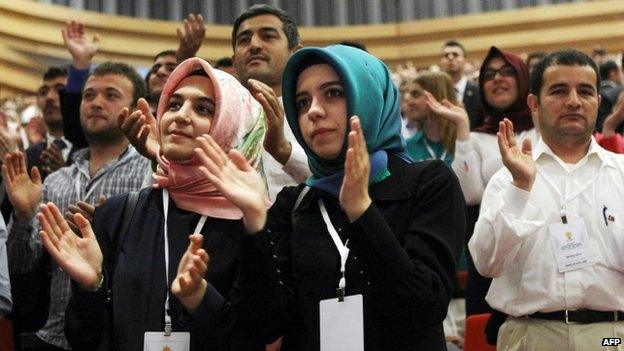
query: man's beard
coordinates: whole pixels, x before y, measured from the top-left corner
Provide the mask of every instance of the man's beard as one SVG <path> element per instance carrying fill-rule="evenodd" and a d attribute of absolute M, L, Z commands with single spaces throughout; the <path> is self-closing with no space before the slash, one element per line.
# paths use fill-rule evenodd
<path fill-rule="evenodd" d="M 91 132 L 83 128 L 84 135 L 89 145 L 112 145 L 117 144 L 122 141 L 125 137 L 123 133 L 119 129 L 115 127 L 97 131 L 95 132 Z"/>

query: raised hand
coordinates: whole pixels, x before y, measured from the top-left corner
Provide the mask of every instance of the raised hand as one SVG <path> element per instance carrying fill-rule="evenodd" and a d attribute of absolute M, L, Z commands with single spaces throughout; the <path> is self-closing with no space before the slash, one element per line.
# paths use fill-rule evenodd
<path fill-rule="evenodd" d="M 80 230 L 78 225 L 75 220 L 75 215 L 80 214 L 84 218 L 90 223 L 92 223 L 94 214 L 96 207 L 101 205 L 105 202 L 107 198 L 102 195 L 98 200 L 97 206 L 90 205 L 89 203 L 82 201 L 77 202 L 75 205 L 71 203 L 68 207 L 68 210 L 65 214 L 65 219 L 72 230 L 78 235 L 80 235 Z"/>
<path fill-rule="evenodd" d="M 190 13 L 187 18 L 183 20 L 183 29 L 178 28 L 177 31 L 179 46 L 176 52 L 176 59 L 178 63 L 195 56 L 200 47 L 205 36 L 206 29 L 203 18 L 201 14 L 195 15 Z"/>
<path fill-rule="evenodd" d="M 127 107 L 123 108 L 118 118 L 118 126 L 131 143 L 140 154 L 151 160 L 156 160 L 156 156 L 158 148 L 158 130 L 156 120 L 150 110 L 148 102 L 144 98 L 140 98 L 137 103 L 137 109 L 131 113 Z"/>
<path fill-rule="evenodd" d="M 0 165 L 4 164 L 4 160 L 8 153 L 12 151 L 14 148 L 14 146 L 8 134 L 3 131 L 0 131 Z"/>
<path fill-rule="evenodd" d="M 536 173 L 536 167 L 532 157 L 531 146 L 531 142 L 528 138 L 523 140 L 521 149 L 517 144 L 514 135 L 513 124 L 509 119 L 506 118 L 499 123 L 499 131 L 497 134 L 499 148 L 503 163 L 510 172 L 513 178 L 513 184 L 517 187 L 526 191 L 530 191 L 534 182 Z"/>
<path fill-rule="evenodd" d="M 73 20 L 66 22 L 66 26 L 62 30 L 62 34 L 65 46 L 71 55 L 73 60 L 72 65 L 78 69 L 85 69 L 89 68 L 93 57 L 99 50 L 100 43 L 98 34 L 94 35 L 90 44 L 85 38 L 85 33 L 84 24 L 78 21 Z"/>
<path fill-rule="evenodd" d="M 361 125 L 358 117 L 355 116 L 350 119 L 351 130 L 348 135 L 348 150 L 347 148 L 344 170 L 344 176 L 339 197 L 340 204 L 345 211 L 350 221 L 353 222 L 363 214 L 370 205 L 372 201 L 368 192 L 370 166 L 369 155 L 367 151 L 365 138 L 361 129 Z"/>
<path fill-rule="evenodd" d="M 65 160 L 63 158 L 62 152 L 58 145 L 53 143 L 47 149 L 43 150 L 40 156 L 44 164 L 44 168 L 47 173 L 51 173 L 61 168 L 66 166 Z"/>
<path fill-rule="evenodd" d="M 183 305 L 189 312 L 194 313 L 197 307 L 203 298 L 207 285 L 207 283 L 204 277 L 207 272 L 209 257 L 205 250 L 202 248 L 203 236 L 200 234 L 193 234 L 189 236 L 190 242 L 188 249 L 184 254 L 179 264 L 178 268 L 177 275 L 172 284 L 171 292 L 178 297 Z"/>
<path fill-rule="evenodd" d="M 92 290 L 97 284 L 101 275 L 103 258 L 102 253 L 94 233 L 89 222 L 80 214 L 75 214 L 75 220 L 80 230 L 82 238 L 73 233 L 57 208 L 52 202 L 40 205 L 40 212 L 37 216 L 41 224 L 41 230 L 40 235 L 44 246 L 52 257 L 65 272 L 85 290 Z"/>
<path fill-rule="evenodd" d="M 292 149 L 290 142 L 286 138 L 284 132 L 284 110 L 275 93 L 268 85 L 254 79 L 248 79 L 248 86 L 254 97 L 263 107 L 265 113 L 266 131 L 263 145 L 265 150 L 275 158 L 282 165 L 286 164 L 290 156 Z"/>
<path fill-rule="evenodd" d="M 42 193 L 42 185 L 41 176 L 37 168 L 33 167 L 31 171 L 32 179 L 27 172 L 25 158 L 22 152 L 18 151 L 16 152 L 8 153 L 2 166 L 2 174 L 9 199 L 14 208 L 14 214 L 15 218 L 21 221 L 29 221 L 35 216 L 39 202 L 40 204 Z"/>
<path fill-rule="evenodd" d="M 267 197 L 266 186 L 261 177 L 238 150 L 231 149 L 228 156 L 210 136 L 206 134 L 197 138 L 200 146 L 195 151 L 204 165 L 198 168 L 217 188 L 223 195 L 243 212 L 243 222 L 248 232 L 253 233 L 260 231 L 264 226 L 266 219 L 266 201 Z"/>
<path fill-rule="evenodd" d="M 624 122 L 624 90 L 620 94 L 616 103 L 612 108 L 612 112 L 605 120 L 603 126 L 602 133 L 604 138 L 612 137 L 616 134 L 616 130 L 619 125 Z"/>
<path fill-rule="evenodd" d="M 439 116 L 448 120 L 452 123 L 456 125 L 457 131 L 457 140 L 468 140 L 470 131 L 470 121 L 465 108 L 453 104 L 449 101 L 445 99 L 440 103 L 429 91 L 424 91 L 425 101 L 432 112 Z"/>

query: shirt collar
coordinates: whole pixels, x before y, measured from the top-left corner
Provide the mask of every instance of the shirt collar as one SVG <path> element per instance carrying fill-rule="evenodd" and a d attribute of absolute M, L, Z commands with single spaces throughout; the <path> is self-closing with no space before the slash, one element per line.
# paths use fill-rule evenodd
<path fill-rule="evenodd" d="M 593 155 L 599 158 L 601 162 L 610 167 L 615 167 L 614 163 L 608 152 L 598 144 L 593 136 L 591 136 L 590 144 L 586 155 L 578 162 L 581 162 L 585 159 L 587 159 Z M 563 165 L 565 164 L 540 137 L 538 142 L 533 151 L 533 157 L 534 161 L 538 161 L 542 155 L 548 155 L 555 159 L 558 162 Z"/>
<path fill-rule="evenodd" d="M 52 143 L 54 140 L 59 139 L 63 141 L 67 146 L 67 149 L 71 149 L 73 145 L 70 141 L 63 136 L 59 138 L 56 137 L 50 134 L 48 130 L 46 133 L 46 143 L 48 148 Z"/>
<path fill-rule="evenodd" d="M 460 100 L 462 100 L 464 95 L 467 84 L 468 81 L 466 76 L 464 75 L 462 75 L 461 79 L 455 84 L 455 88 L 457 92 L 458 98 Z"/>

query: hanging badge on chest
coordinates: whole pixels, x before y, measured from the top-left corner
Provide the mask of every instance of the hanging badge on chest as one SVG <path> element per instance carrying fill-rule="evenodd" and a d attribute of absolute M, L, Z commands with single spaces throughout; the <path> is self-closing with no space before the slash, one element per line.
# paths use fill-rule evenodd
<path fill-rule="evenodd" d="M 336 298 L 320 301 L 320 351 L 364 351 L 363 306 L 363 298 L 361 294 L 359 295 L 344 296 L 344 301 L 340 301 Z"/>
<path fill-rule="evenodd" d="M 172 332 L 169 337 L 162 332 L 146 332 L 144 336 L 144 351 L 190 351 L 190 333 L 186 332 Z"/>
<path fill-rule="evenodd" d="M 595 262 L 595 256 L 592 249 L 587 232 L 585 222 L 582 218 L 572 218 L 564 223 L 557 223 L 549 226 L 549 231 L 551 235 L 551 242 L 560 273 L 574 270 L 593 265 Z"/>

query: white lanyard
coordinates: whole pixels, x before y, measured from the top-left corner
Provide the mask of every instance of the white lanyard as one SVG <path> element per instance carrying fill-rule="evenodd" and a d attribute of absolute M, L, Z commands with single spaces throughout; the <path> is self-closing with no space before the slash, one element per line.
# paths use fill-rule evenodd
<path fill-rule="evenodd" d="M 566 184 L 564 176 L 563 193 L 559 190 L 557 186 L 542 172 L 538 170 L 538 173 L 540 173 L 547 184 L 559 195 L 561 204 L 560 215 L 563 223 L 567 225 L 567 218 L 566 214 L 567 210 L 567 203 L 571 202 L 575 198 L 586 190 L 595 182 L 599 175 L 604 165 L 603 163 L 600 168 L 598 172 L 596 172 L 593 178 L 588 182 L 582 186 L 575 192 L 570 196 L 566 196 Z"/>
<path fill-rule="evenodd" d="M 83 198 L 82 194 L 81 181 L 81 177 L 82 175 L 80 171 L 79 172 L 76 179 L 75 186 L 76 194 L 78 201 L 86 201 L 93 193 L 97 187 L 101 182 L 101 181 L 91 183 L 91 186 L 84 196 Z M 102 179 L 104 178 L 100 178 L 100 180 Z"/>
<path fill-rule="evenodd" d="M 318 201 L 322 217 L 326 225 L 328 231 L 340 255 L 341 259 L 341 265 L 340 269 L 341 275 L 338 288 L 339 300 L 343 302 L 346 285 L 345 272 L 346 262 L 349 254 L 348 241 L 343 245 L 341 240 L 336 230 L 331 222 L 323 201 L 324 200 L 320 199 Z"/>
<path fill-rule="evenodd" d="M 169 281 L 168 277 L 169 259 L 168 234 L 168 228 L 167 224 L 168 216 L 169 194 L 167 189 L 163 189 L 163 201 L 164 223 L 164 242 L 165 264 L 165 271 L 167 291 L 166 299 L 165 304 L 165 335 L 169 336 L 172 330 L 171 327 L 171 318 L 169 314 Z M 193 233 L 200 233 L 207 219 L 207 215 L 202 215 Z"/>
<path fill-rule="evenodd" d="M 426 138 L 426 137 L 423 136 L 423 141 L 427 150 L 430 155 L 432 160 L 438 159 L 438 158 L 434 151 L 429 144 Z M 439 158 L 440 160 L 444 161 L 447 154 L 446 148 Z"/>

